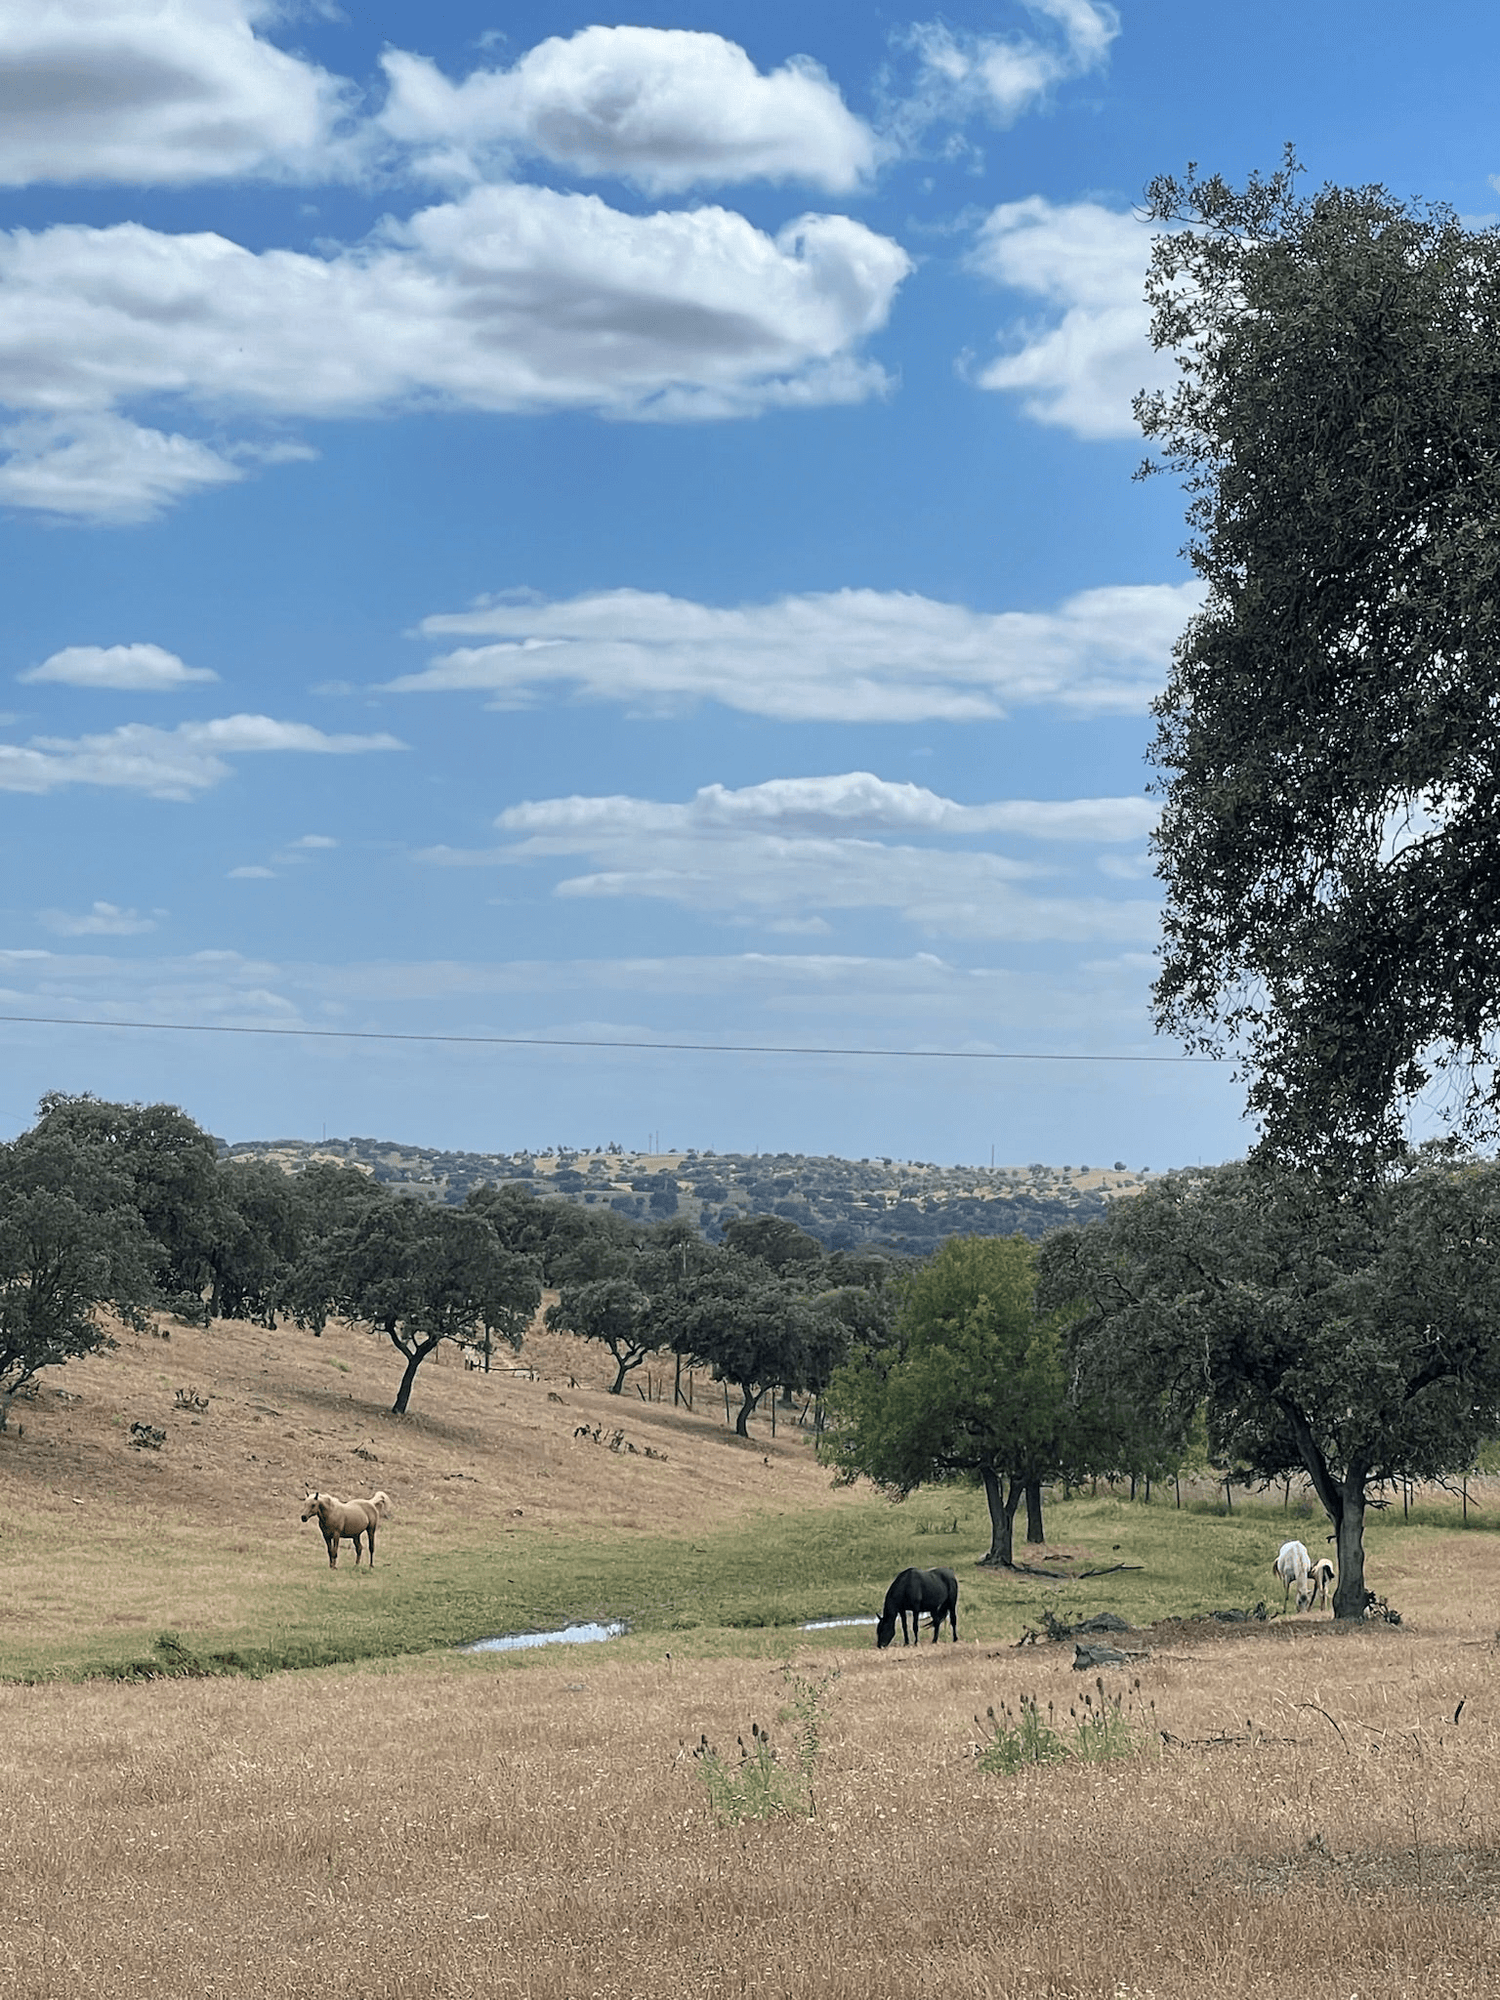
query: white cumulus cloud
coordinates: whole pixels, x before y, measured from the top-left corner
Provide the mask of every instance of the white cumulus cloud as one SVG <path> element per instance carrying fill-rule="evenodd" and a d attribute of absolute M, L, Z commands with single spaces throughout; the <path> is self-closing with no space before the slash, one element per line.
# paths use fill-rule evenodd
<path fill-rule="evenodd" d="M 519 598 L 426 618 L 420 630 L 429 637 L 468 636 L 488 642 L 448 651 L 426 668 L 387 684 L 401 693 L 464 690 L 487 694 L 496 706 L 516 706 L 551 688 L 640 707 L 681 708 L 703 699 L 782 720 L 907 721 L 993 719 L 1018 706 L 1049 705 L 1077 715 L 1142 711 L 1163 683 L 1173 643 L 1202 598 L 1198 584 L 1120 585 L 1079 592 L 1052 611 L 984 613 L 910 593 L 850 590 L 785 597 L 768 604 L 719 608 L 667 595 L 620 589 L 555 601 Z"/>
<path fill-rule="evenodd" d="M 841 216 L 806 216 L 773 239 L 730 210 L 710 208 L 629 216 L 594 197 L 512 185 L 480 188 L 385 228 L 367 245 L 324 258 L 291 251 L 252 252 L 216 234 L 171 235 L 129 223 L 101 229 L 77 225 L 0 236 L 0 399 L 47 414 L 89 410 L 148 393 L 220 408 L 305 416 L 349 416 L 420 404 L 503 410 L 587 407 L 636 412 L 671 388 L 711 392 L 749 406 L 773 393 L 774 382 L 835 359 L 882 323 L 909 261 L 898 245 Z"/>
<path fill-rule="evenodd" d="M 0 185 L 113 181 L 140 184 L 177 184 L 235 176 L 301 177 L 330 171 L 332 134 L 349 87 L 262 38 L 255 29 L 280 11 L 267 0 L 9 0 L 0 13 Z"/>
<path fill-rule="evenodd" d="M 871 174 L 877 157 L 873 133 L 849 111 L 824 71 L 807 58 L 795 58 L 767 76 L 760 73 L 742 48 L 718 34 L 652 27 L 595 25 L 538 43 L 509 68 L 477 70 L 454 84 L 427 58 L 397 50 L 382 57 L 390 92 L 378 123 L 393 139 L 426 151 L 428 172 L 474 175 L 516 156 L 541 158 L 585 174 L 626 178 L 653 194 L 752 180 L 799 181 L 839 194 L 853 190 Z"/>
<path fill-rule="evenodd" d="M 404 748 L 397 738 L 387 735 L 329 735 L 309 725 L 246 714 L 183 724 L 171 731 L 132 722 L 109 732 L 72 739 L 36 736 L 25 746 L 0 743 L 0 790 L 45 793 L 76 783 L 139 792 L 165 799 L 188 799 L 231 775 L 230 756 L 270 752 L 346 755 Z"/>
<path fill-rule="evenodd" d="M 83 687 L 141 691 L 169 691 L 188 684 L 216 681 L 218 677 L 211 669 L 188 667 L 179 657 L 152 643 L 133 643 L 107 647 L 75 646 L 64 648 L 17 676 L 22 683 L 59 683 Z"/>
<path fill-rule="evenodd" d="M 184 493 L 243 477 L 237 458 L 284 455 L 301 447 L 233 445 L 227 456 L 192 438 L 140 426 L 128 410 L 143 397 L 220 418 L 375 416 L 423 406 L 501 411 L 590 410 L 631 417 L 710 417 L 865 397 L 886 387 L 885 374 L 858 349 L 884 322 L 910 262 L 899 245 L 840 215 L 805 215 L 772 236 L 722 207 L 630 216 L 595 197 L 513 185 L 484 187 L 381 228 L 369 242 L 321 256 L 275 249 L 257 253 L 214 233 L 172 235 L 131 222 L 101 229 L 77 224 L 0 235 L 0 403 L 15 414 L 0 430 L 0 501 L 65 516 L 141 520 Z"/>
<path fill-rule="evenodd" d="M 1144 286 L 1150 247 L 1149 227 L 1134 217 L 1088 202 L 1059 206 L 1035 196 L 996 207 L 982 225 L 970 259 L 971 267 L 987 279 L 1040 301 L 1047 312 L 1044 318 L 1018 321 L 1005 332 L 1006 350 L 976 375 L 980 387 L 1019 394 L 1028 415 L 1088 438 L 1137 436 L 1130 403 L 1139 390 L 1171 386 L 1171 360 L 1150 348 Z"/>

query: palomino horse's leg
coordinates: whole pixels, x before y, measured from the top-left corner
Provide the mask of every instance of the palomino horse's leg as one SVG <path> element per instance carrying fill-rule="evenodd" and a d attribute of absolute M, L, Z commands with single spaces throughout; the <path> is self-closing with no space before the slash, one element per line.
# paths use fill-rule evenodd
<path fill-rule="evenodd" d="M 337 1562 L 339 1536 L 335 1533 L 325 1529 L 324 1534 L 329 1557 L 330 1568 L 336 1568 Z"/>
<path fill-rule="evenodd" d="M 368 1549 L 368 1565 L 373 1570 L 376 1528 L 376 1519 L 371 1519 L 367 1525 Z"/>

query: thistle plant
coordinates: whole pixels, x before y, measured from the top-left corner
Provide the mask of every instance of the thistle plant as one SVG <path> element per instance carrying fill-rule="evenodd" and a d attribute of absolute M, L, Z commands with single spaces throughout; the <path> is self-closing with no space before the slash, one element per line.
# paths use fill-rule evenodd
<path fill-rule="evenodd" d="M 989 1740 L 978 1748 L 977 1761 L 979 1769 L 1010 1776 L 1028 1765 L 1051 1764 L 1067 1760 L 1069 1751 L 1054 1725 L 1054 1707 L 1050 1701 L 1044 1721 L 1035 1696 L 1022 1695 L 1016 1710 L 1003 1702 L 998 1716 L 993 1705 L 988 1706 L 985 1721 L 975 1720 L 981 1730 L 988 1728 Z"/>
<path fill-rule="evenodd" d="M 1076 1705 L 1069 1712 L 1075 1729 L 1073 1753 L 1081 1762 L 1103 1762 L 1134 1755 L 1143 1747 L 1142 1733 L 1127 1720 L 1124 1710 L 1124 1690 L 1111 1696 L 1106 1692 L 1102 1677 L 1096 1677 L 1095 1694 L 1085 1693 L 1081 1713 Z M 1136 1681 L 1134 1691 L 1138 1693 L 1139 1685 Z"/>
<path fill-rule="evenodd" d="M 1096 1677 L 1094 1693 L 1085 1693 L 1081 1703 L 1071 1703 L 1065 1725 L 1049 1701 L 1044 1717 L 1034 1696 L 1022 1695 L 1015 1710 L 1003 1703 L 998 1716 L 993 1704 L 976 1724 L 987 1737 L 975 1750 L 979 1770 L 1011 1776 L 1026 1766 L 1067 1762 L 1098 1763 L 1139 1754 L 1155 1736 L 1153 1703 L 1152 1726 L 1146 1727 L 1144 1707 L 1140 1726 L 1126 1717 L 1124 1691 L 1110 1695 L 1100 1677 Z M 1139 1702 L 1139 1681 L 1132 1688 Z"/>
<path fill-rule="evenodd" d="M 736 1738 L 737 1757 L 725 1755 L 710 1744 L 705 1732 L 691 1755 L 696 1772 L 707 1792 L 711 1812 L 721 1824 L 738 1825 L 745 1821 L 816 1816 L 813 1778 L 821 1751 L 832 1684 L 839 1678 L 836 1668 L 813 1682 L 784 1665 L 781 1670 L 788 1697 L 777 1719 L 791 1725 L 794 1747 L 790 1763 L 782 1763 L 766 1729 L 752 1721 L 749 1746 L 741 1735 Z"/>

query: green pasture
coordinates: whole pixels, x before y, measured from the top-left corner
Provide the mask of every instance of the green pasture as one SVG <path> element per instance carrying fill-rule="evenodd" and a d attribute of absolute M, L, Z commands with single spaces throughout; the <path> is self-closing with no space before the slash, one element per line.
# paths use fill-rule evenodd
<path fill-rule="evenodd" d="M 1086 1580 L 1057 1582 L 976 1567 L 989 1539 L 981 1497 L 955 1490 L 772 1517 L 689 1538 L 628 1533 L 520 1531 L 429 1547 L 394 1531 L 382 1539 L 379 1568 L 355 1570 L 348 1550 L 333 1573 L 304 1545 L 296 1553 L 191 1547 L 166 1522 L 88 1566 L 86 1590 L 76 1582 L 86 1547 L 60 1553 L 54 1536 L 44 1548 L 35 1524 L 12 1523 L 5 1540 L 12 1613 L 0 1621 L 0 1679 L 59 1679 L 143 1673 L 252 1672 L 399 1658 L 459 1647 L 485 1637 L 619 1618 L 631 1629 L 613 1653 L 786 1656 L 793 1645 L 839 1647 L 873 1642 L 860 1629 L 801 1634 L 804 1621 L 875 1615 L 889 1579 L 905 1565 L 952 1567 L 959 1574 L 961 1638 L 1011 1644 L 1049 1609 L 1070 1620 L 1109 1610 L 1137 1625 L 1229 1607 L 1280 1606 L 1271 1561 L 1289 1533 L 1322 1546 L 1321 1522 L 1275 1504 L 1237 1504 L 1233 1514 L 1105 1496 L 1048 1501 L 1046 1526 L 1052 1545 L 1090 1551 L 1070 1568 L 1129 1565 Z M 1381 1590 L 1381 1557 L 1455 1531 L 1456 1521 L 1405 1524 L 1387 1514 L 1371 1518 L 1367 1543 L 1369 1581 Z M 496 1656 L 516 1665 L 559 1657 L 544 1649 Z M 75 1577 L 63 1638 L 59 1592 Z M 194 1607 L 211 1599 L 222 1615 L 206 1623 Z M 52 1637 L 36 1636 L 50 1604 Z"/>

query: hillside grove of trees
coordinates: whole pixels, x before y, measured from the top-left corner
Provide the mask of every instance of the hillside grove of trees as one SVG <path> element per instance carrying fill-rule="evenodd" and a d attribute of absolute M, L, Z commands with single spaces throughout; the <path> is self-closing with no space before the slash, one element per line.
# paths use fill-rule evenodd
<path fill-rule="evenodd" d="M 9 1400 L 46 1368 L 107 1343 L 100 1307 L 140 1326 L 154 1309 L 205 1322 L 226 1316 L 295 1324 L 317 1335 L 332 1316 L 363 1324 L 390 1342 L 401 1364 L 393 1411 L 407 1411 L 421 1367 L 444 1342 L 516 1350 L 547 1286 L 559 1291 L 550 1318 L 607 1348 L 616 1363 L 615 1391 L 649 1354 L 667 1349 L 738 1390 L 740 1432 L 770 1390 L 821 1392 L 855 1332 L 885 1323 L 882 1292 L 895 1266 L 886 1256 L 833 1253 L 780 1216 L 748 1221 L 715 1245 L 684 1219 L 638 1220 L 535 1193 L 523 1183 L 477 1185 L 457 1204 L 416 1199 L 354 1167 L 320 1162 L 292 1175 L 262 1160 L 219 1156 L 217 1144 L 179 1109 L 54 1094 L 44 1099 L 36 1127 L 0 1150 L 0 1397 Z"/>
<path fill-rule="evenodd" d="M 408 1410 L 422 1366 L 447 1342 L 502 1353 L 518 1348 L 547 1287 L 550 1321 L 596 1343 L 613 1359 L 616 1394 L 650 1355 L 670 1352 L 734 1389 L 741 1435 L 768 1394 L 798 1392 L 821 1399 L 821 1454 L 839 1480 L 866 1478 L 897 1497 L 934 1482 L 969 1481 L 986 1492 L 992 1530 L 986 1562 L 1010 1566 L 1022 1500 L 1028 1540 L 1041 1540 L 1043 1486 L 1095 1475 L 1161 1478 L 1205 1455 L 1267 1483 L 1301 1471 L 1326 1512 L 1339 1555 L 1338 1615 L 1359 1616 L 1365 1603 L 1363 1517 L 1385 1482 L 1462 1474 L 1500 1431 L 1500 1166 L 1432 1149 L 1391 1164 L 1383 1175 L 1252 1161 L 1165 1177 L 1100 1218 L 1044 1238 L 952 1236 L 924 1260 L 826 1248 L 784 1216 L 744 1218 L 713 1243 L 681 1216 L 651 1223 L 512 1186 L 484 1186 L 447 1205 L 405 1195 L 351 1167 L 317 1163 L 299 1174 L 228 1157 L 181 1110 L 51 1094 L 32 1129 L 0 1148 L 0 1412 L 42 1372 L 108 1343 L 102 1309 L 139 1328 L 161 1309 L 203 1322 L 233 1315 L 316 1337 L 332 1317 L 363 1324 L 395 1350 L 395 1413 Z"/>

